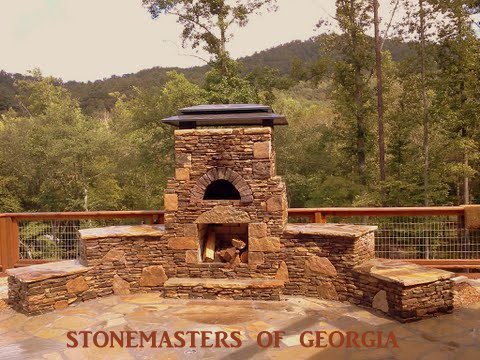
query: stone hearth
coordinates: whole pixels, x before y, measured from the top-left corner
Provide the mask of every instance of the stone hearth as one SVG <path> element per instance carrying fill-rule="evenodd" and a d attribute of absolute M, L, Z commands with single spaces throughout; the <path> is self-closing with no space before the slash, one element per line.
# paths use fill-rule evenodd
<path fill-rule="evenodd" d="M 279 300 L 282 295 L 294 295 L 345 301 L 377 309 L 401 321 L 409 321 L 452 311 L 453 306 L 452 273 L 428 269 L 399 262 L 374 259 L 374 227 L 337 224 L 287 224 L 287 200 L 285 184 L 276 174 L 275 153 L 273 145 L 273 125 L 286 123 L 284 118 L 261 106 L 232 106 L 225 111 L 223 107 L 185 109 L 180 115 L 164 121 L 181 127 L 174 132 L 175 174 L 168 182 L 164 195 L 165 224 L 116 227 L 80 230 L 80 259 L 76 262 L 62 262 L 9 270 L 9 299 L 13 308 L 28 314 L 35 314 L 65 307 L 77 302 L 113 294 L 124 295 L 139 292 L 155 292 L 171 298 L 242 299 Z M 221 128 L 198 127 L 205 125 Z"/>

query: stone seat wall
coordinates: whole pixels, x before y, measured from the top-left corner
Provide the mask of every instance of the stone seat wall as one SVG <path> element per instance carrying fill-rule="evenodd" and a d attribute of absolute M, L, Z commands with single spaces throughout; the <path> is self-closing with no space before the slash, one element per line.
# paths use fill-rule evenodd
<path fill-rule="evenodd" d="M 123 295 L 138 292 L 156 292 L 166 297 L 181 298 L 279 300 L 282 294 L 304 296 L 351 302 L 358 305 L 376 308 L 401 321 L 409 321 L 452 311 L 453 306 L 452 273 L 423 267 L 403 262 L 374 259 L 374 227 L 333 224 L 287 224 L 274 255 L 278 267 L 273 273 L 264 271 L 260 263 L 254 265 L 255 272 L 251 278 L 227 276 L 233 269 L 220 269 L 219 277 L 211 276 L 211 271 L 192 272 L 185 250 L 170 246 L 162 225 L 127 226 L 81 230 L 80 261 L 65 261 L 8 270 L 9 280 L 9 301 L 16 310 L 32 315 L 65 307 L 76 302 L 114 294 Z"/>
<path fill-rule="evenodd" d="M 402 322 L 406 322 L 450 312 L 453 310 L 453 273 L 445 271 L 416 265 L 395 260 L 374 259 L 356 267 L 353 273 L 356 289 L 352 302 L 364 306 L 375 308 Z"/>
<path fill-rule="evenodd" d="M 9 290 L 9 304 L 17 311 L 30 315 L 34 315 L 59 309 L 65 308 L 71 304 L 90 299 L 95 298 L 97 294 L 93 291 L 94 283 L 87 273 L 92 269 L 81 265 L 77 260 L 68 260 L 59 262 L 34 265 L 26 267 L 7 270 Z"/>
<path fill-rule="evenodd" d="M 288 267 L 289 281 L 286 285 L 284 293 L 290 295 L 304 295 L 328 299 L 345 301 L 351 299 L 352 283 L 352 271 L 355 266 L 374 258 L 374 232 L 377 227 L 369 226 L 361 226 L 334 224 L 287 224 L 281 240 L 283 247 L 282 257 Z"/>

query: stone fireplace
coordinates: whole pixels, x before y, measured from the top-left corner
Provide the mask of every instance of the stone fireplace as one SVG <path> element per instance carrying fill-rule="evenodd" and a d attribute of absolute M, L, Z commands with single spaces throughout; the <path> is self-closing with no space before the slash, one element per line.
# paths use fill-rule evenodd
<path fill-rule="evenodd" d="M 113 294 L 124 295 L 136 292 L 157 292 L 165 297 L 213 299 L 224 298 L 244 300 L 280 300 L 282 295 L 306 296 L 348 302 L 377 309 L 401 321 L 409 321 L 452 311 L 453 299 L 451 273 L 400 262 L 374 259 L 374 227 L 342 224 L 288 224 L 286 187 L 281 177 L 277 176 L 273 139 L 275 126 L 288 124 L 286 119 L 264 105 L 234 105 L 197 106 L 180 110 L 178 115 L 162 121 L 175 127 L 174 138 L 175 172 L 167 184 L 164 196 L 165 215 L 163 225 L 122 226 L 80 230 L 80 256 L 78 260 L 31 266 L 26 268 L 8 270 L 10 303 L 18 310 L 31 315 L 68 306 L 76 302 Z"/>
<path fill-rule="evenodd" d="M 199 224 L 199 248 L 200 254 L 199 261 L 206 262 L 228 263 L 233 266 L 240 263 L 248 263 L 248 224 L 233 224 Z"/>

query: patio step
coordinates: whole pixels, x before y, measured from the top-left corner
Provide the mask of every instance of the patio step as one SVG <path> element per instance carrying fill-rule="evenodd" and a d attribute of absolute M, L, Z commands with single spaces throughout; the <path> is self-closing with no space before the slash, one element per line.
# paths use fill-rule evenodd
<path fill-rule="evenodd" d="M 280 295 L 284 286 L 284 281 L 270 278 L 257 278 L 233 279 L 227 278 L 223 279 L 201 278 L 177 278 L 169 278 L 164 284 L 165 297 L 172 298 L 187 298 L 216 299 L 221 298 L 239 300 L 280 300 Z"/>

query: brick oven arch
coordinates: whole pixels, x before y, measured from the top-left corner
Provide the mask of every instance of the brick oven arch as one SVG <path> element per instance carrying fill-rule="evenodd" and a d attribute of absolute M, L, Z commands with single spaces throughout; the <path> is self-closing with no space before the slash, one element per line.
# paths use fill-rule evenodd
<path fill-rule="evenodd" d="M 216 181 L 223 180 L 227 181 L 233 185 L 240 195 L 240 202 L 245 203 L 251 203 L 253 200 L 253 194 L 250 187 L 240 174 L 233 170 L 228 168 L 221 167 L 219 168 L 215 168 L 208 171 L 196 181 L 191 194 L 191 201 L 203 201 L 205 193 L 209 185 Z"/>

